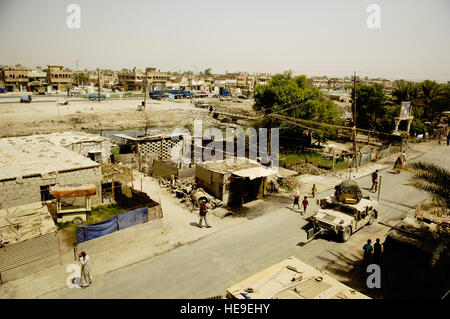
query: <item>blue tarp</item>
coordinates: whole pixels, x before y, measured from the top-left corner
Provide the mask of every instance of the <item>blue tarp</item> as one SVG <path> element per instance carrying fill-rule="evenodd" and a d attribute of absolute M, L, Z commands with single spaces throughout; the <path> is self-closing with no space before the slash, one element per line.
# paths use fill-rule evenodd
<path fill-rule="evenodd" d="M 145 223 L 148 221 L 148 211 L 147 207 L 143 207 L 145 208 L 141 208 L 133 210 L 120 214 L 117 216 L 118 218 L 120 229 L 124 229 L 138 224 Z"/>
<path fill-rule="evenodd" d="M 77 243 L 79 243 L 96 238 L 118 231 L 120 226 L 120 229 L 124 229 L 138 224 L 144 223 L 148 221 L 148 208 L 146 207 L 141 208 L 122 213 L 118 215 L 102 221 L 98 223 L 89 225 L 79 226 L 77 228 Z"/>

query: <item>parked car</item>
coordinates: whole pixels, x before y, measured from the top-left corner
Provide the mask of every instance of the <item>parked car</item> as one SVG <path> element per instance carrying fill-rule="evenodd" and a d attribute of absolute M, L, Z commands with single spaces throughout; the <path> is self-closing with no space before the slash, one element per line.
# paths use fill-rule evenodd
<path fill-rule="evenodd" d="M 89 100 L 94 101 L 94 100 L 98 100 L 98 95 L 97 93 L 93 93 L 89 95 Z M 106 95 L 102 94 L 101 93 L 100 98 L 101 100 L 105 100 L 106 99 Z"/>
<path fill-rule="evenodd" d="M 24 95 L 26 96 L 21 96 L 20 101 L 20 103 L 31 103 L 32 99 L 31 95 Z"/>
<path fill-rule="evenodd" d="M 242 103 L 242 101 L 238 99 L 233 99 L 232 102 L 238 103 Z"/>
<path fill-rule="evenodd" d="M 57 101 L 57 105 L 67 105 L 70 103 L 66 100 L 68 99 L 60 99 Z"/>
<path fill-rule="evenodd" d="M 239 95 L 238 98 L 241 99 L 246 99 L 244 100 L 248 99 L 248 97 L 244 95 Z"/>

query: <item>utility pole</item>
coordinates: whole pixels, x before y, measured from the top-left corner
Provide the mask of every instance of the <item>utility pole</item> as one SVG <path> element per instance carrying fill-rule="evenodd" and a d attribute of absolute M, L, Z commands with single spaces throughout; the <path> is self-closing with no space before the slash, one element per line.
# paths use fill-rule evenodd
<path fill-rule="evenodd" d="M 99 68 L 97 69 L 98 73 L 98 101 L 101 102 L 100 89 L 100 75 Z"/>
<path fill-rule="evenodd" d="M 353 138 L 353 148 L 355 159 L 355 163 L 356 173 L 358 170 L 358 160 L 357 153 L 356 136 L 357 132 L 356 131 L 356 100 L 357 96 L 356 91 L 356 71 L 355 71 L 352 79 L 353 81 L 353 92 L 352 96 L 353 112 L 353 130 L 352 134 Z"/>
<path fill-rule="evenodd" d="M 144 104 L 143 106 L 145 112 L 146 104 L 147 88 L 148 81 L 147 77 L 148 75 L 148 68 L 146 68 L 145 73 L 144 90 Z"/>
<path fill-rule="evenodd" d="M 77 59 L 76 62 L 76 68 L 77 74 L 78 72 L 78 63 L 82 60 Z M 78 73 L 77 86 L 79 87 L 79 74 Z"/>

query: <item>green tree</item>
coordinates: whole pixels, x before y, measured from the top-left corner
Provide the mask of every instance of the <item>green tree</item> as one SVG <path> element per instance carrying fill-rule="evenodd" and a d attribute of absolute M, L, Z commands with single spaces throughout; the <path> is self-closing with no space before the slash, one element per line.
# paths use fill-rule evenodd
<path fill-rule="evenodd" d="M 320 90 L 315 87 L 308 84 L 308 79 L 304 74 L 293 78 L 291 70 L 283 73 L 274 75 L 268 85 L 257 85 L 255 88 L 254 102 L 253 109 L 267 114 L 276 112 L 278 114 L 318 122 L 333 124 L 341 124 L 342 120 L 342 115 L 337 105 L 333 102 L 327 99 Z M 335 133 L 334 129 L 327 127 L 318 127 L 314 124 L 313 136 L 320 141 L 324 141 L 331 135 Z M 299 134 L 303 129 L 292 129 L 292 125 L 282 122 L 277 124 L 282 128 L 288 128 L 293 135 Z"/>
<path fill-rule="evenodd" d="M 416 100 L 419 94 L 419 86 L 417 85 L 413 82 L 409 81 L 400 80 L 395 82 L 395 86 L 393 91 L 392 94 L 393 97 L 395 102 L 399 104 L 403 101 L 411 101 Z"/>
<path fill-rule="evenodd" d="M 83 72 L 78 72 L 73 74 L 73 83 L 79 83 L 88 82 L 89 80 L 87 74 Z"/>
<path fill-rule="evenodd" d="M 411 185 L 432 195 L 432 213 L 435 213 L 440 216 L 444 214 L 448 215 L 450 206 L 450 188 L 448 187 L 450 184 L 450 172 L 443 168 L 429 163 L 421 162 L 417 162 L 409 165 L 413 170 L 413 175 L 411 179 Z"/>
<path fill-rule="evenodd" d="M 385 107 L 386 97 L 384 86 L 381 84 L 376 83 L 372 84 L 358 84 L 356 88 L 357 99 L 356 100 L 357 127 L 368 129 L 380 130 L 381 129 L 386 129 L 386 115 L 387 111 Z"/>

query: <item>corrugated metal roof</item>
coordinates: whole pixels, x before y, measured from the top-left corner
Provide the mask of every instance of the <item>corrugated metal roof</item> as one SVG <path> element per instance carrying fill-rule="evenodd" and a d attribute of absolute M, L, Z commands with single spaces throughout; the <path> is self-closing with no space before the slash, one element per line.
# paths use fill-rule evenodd
<path fill-rule="evenodd" d="M 60 141 L 54 137 L 43 135 L 33 135 L 35 136 L 4 138 L 0 138 L 0 180 L 14 179 L 18 177 L 23 177 L 35 175 L 43 175 L 55 172 L 98 166 L 99 164 L 87 158 L 64 147 Z"/>

